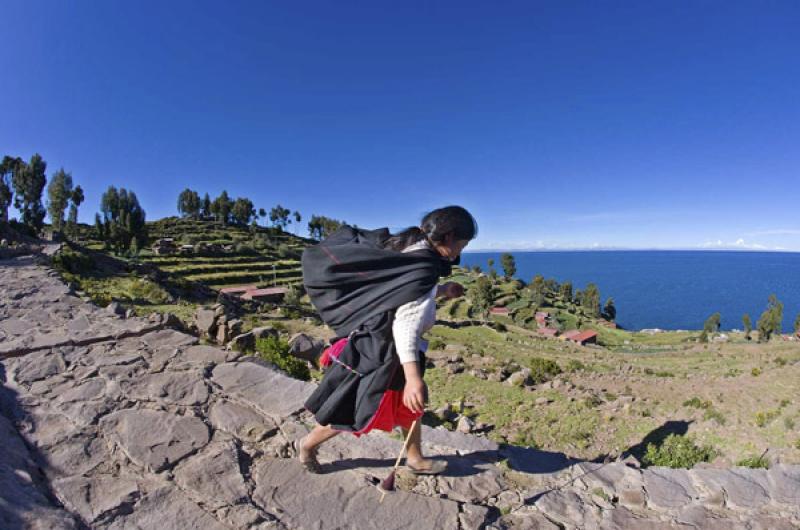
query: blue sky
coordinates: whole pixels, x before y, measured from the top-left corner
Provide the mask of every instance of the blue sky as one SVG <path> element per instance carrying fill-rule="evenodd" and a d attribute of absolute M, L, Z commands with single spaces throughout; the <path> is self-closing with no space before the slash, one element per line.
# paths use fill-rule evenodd
<path fill-rule="evenodd" d="M 90 222 L 109 183 L 135 190 L 150 220 L 175 213 L 176 197 L 182 188 L 248 197 L 265 209 L 279 203 L 305 215 L 323 214 L 365 226 L 400 228 L 417 222 L 425 211 L 445 204 L 461 204 L 476 214 L 481 232 L 471 248 L 779 248 L 800 251 L 800 31 L 799 2 L 570 2 L 205 2 L 5 0 L 0 6 L 4 29 L 0 51 L 0 153 L 26 157 L 40 151 L 52 171 L 63 165 L 87 191 L 80 220 Z"/>

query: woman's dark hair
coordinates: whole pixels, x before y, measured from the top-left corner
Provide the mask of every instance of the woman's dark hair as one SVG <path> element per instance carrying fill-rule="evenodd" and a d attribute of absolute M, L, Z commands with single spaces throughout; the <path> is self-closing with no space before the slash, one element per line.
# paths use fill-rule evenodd
<path fill-rule="evenodd" d="M 400 251 L 417 242 L 426 239 L 432 243 L 442 243 L 448 234 L 453 233 L 456 240 L 472 240 L 477 236 L 478 226 L 473 216 L 465 209 L 459 206 L 448 206 L 431 211 L 424 216 L 419 226 L 410 227 L 392 236 L 385 241 L 384 248 Z"/>

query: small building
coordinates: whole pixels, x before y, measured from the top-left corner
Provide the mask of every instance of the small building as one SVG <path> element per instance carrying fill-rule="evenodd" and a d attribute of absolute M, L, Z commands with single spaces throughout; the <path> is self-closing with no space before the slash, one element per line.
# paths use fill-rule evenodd
<path fill-rule="evenodd" d="M 544 327 L 546 328 L 541 328 L 537 330 L 538 333 L 543 336 L 547 338 L 554 338 L 558 335 L 558 330 L 553 328 L 548 328 Z"/>
<path fill-rule="evenodd" d="M 550 317 L 549 313 L 541 311 L 535 312 L 535 319 L 539 328 L 546 328 L 549 321 L 550 321 Z"/>
<path fill-rule="evenodd" d="M 178 249 L 175 243 L 173 238 L 163 238 L 155 241 L 151 248 L 153 253 L 157 255 L 164 255 L 175 254 Z"/>
<path fill-rule="evenodd" d="M 253 291 L 258 289 L 257 285 L 244 285 L 242 286 L 238 286 L 226 287 L 219 290 L 220 294 L 223 294 L 233 296 L 240 296 L 245 293 L 249 291 Z"/>
<path fill-rule="evenodd" d="M 504 316 L 509 316 L 510 312 L 508 308 L 506 307 L 493 307 L 489 310 L 491 315 Z"/>
<path fill-rule="evenodd" d="M 598 333 L 593 330 L 585 330 L 577 335 L 570 339 L 571 341 L 581 345 L 590 344 L 596 344 L 597 342 Z"/>
<path fill-rule="evenodd" d="M 563 333 L 560 337 L 561 339 L 566 340 L 572 340 L 576 337 L 580 335 L 582 333 L 578 330 L 576 329 L 572 329 Z"/>
<path fill-rule="evenodd" d="M 242 299 L 251 300 L 262 302 L 277 303 L 282 301 L 288 290 L 286 287 L 273 287 L 269 288 L 249 290 L 240 295 Z"/>
<path fill-rule="evenodd" d="M 179 250 L 181 254 L 189 255 L 193 254 L 195 249 L 194 245 L 189 244 L 185 244 L 180 246 Z"/>

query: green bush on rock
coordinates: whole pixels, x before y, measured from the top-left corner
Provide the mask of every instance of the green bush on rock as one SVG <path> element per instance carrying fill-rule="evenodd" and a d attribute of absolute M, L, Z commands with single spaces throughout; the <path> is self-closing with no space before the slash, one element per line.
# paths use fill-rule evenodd
<path fill-rule="evenodd" d="M 308 366 L 306 362 L 291 356 L 288 343 L 285 340 L 272 336 L 256 340 L 256 350 L 259 357 L 275 365 L 286 372 L 292 377 L 306 381 L 310 380 L 311 376 Z"/>
<path fill-rule="evenodd" d="M 641 463 L 645 466 L 661 466 L 673 468 L 691 468 L 698 463 L 711 461 L 717 455 L 717 451 L 709 445 L 700 446 L 696 445 L 692 437 L 684 435 L 669 434 L 660 445 L 649 443 Z"/>

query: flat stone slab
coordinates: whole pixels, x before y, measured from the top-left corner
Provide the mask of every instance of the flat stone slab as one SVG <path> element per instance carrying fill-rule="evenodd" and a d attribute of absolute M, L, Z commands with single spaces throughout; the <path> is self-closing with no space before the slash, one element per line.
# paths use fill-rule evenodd
<path fill-rule="evenodd" d="M 110 414 L 101 420 L 101 425 L 108 435 L 117 443 L 133 462 L 152 472 L 158 472 L 171 467 L 186 456 L 205 446 L 209 440 L 209 431 L 203 421 L 196 417 L 180 416 L 160 411 L 127 409 Z"/>
<path fill-rule="evenodd" d="M 256 483 L 253 499 L 265 510 L 274 514 L 289 528 L 313 528 L 318 530 L 352 528 L 399 529 L 418 528 L 424 521 L 424 527 L 446 530 L 459 530 L 459 508 L 456 502 L 397 491 L 386 495 L 384 502 L 380 503 L 380 491 L 363 477 L 348 471 L 319 475 L 308 474 L 296 460 L 277 459 L 266 461 L 258 466 L 254 474 Z"/>
<path fill-rule="evenodd" d="M 221 387 L 224 392 L 252 406 L 264 414 L 280 417 L 285 417 L 304 409 L 304 402 L 314 390 L 315 385 L 291 378 L 272 368 L 253 362 L 245 361 L 221 364 L 215 367 L 212 374 L 212 380 Z"/>
<path fill-rule="evenodd" d="M 219 401 L 210 406 L 208 417 L 211 424 L 214 428 L 227 432 L 238 438 L 252 443 L 260 441 L 278 431 L 278 424 L 270 418 L 256 412 L 248 407 L 227 401 Z"/>
<path fill-rule="evenodd" d="M 227 526 L 223 525 L 215 518 L 176 489 L 165 487 L 150 493 L 134 506 L 131 514 L 116 518 L 107 528 L 111 530 L 155 529 L 162 530 L 182 530 L 191 529 L 214 530 L 230 530 Z"/>
<path fill-rule="evenodd" d="M 99 475 L 94 477 L 76 476 L 55 480 L 52 485 L 54 492 L 62 503 L 73 512 L 77 513 L 86 523 L 92 523 L 106 513 L 119 509 L 124 505 L 132 505 L 141 495 L 136 481 L 129 478 L 107 475 Z"/>
<path fill-rule="evenodd" d="M 226 442 L 212 442 L 199 453 L 183 461 L 174 471 L 176 482 L 185 490 L 193 492 L 205 501 L 205 505 L 215 509 L 243 502 L 248 499 L 248 490 L 240 470 L 240 464 L 236 446 L 230 441 Z"/>
<path fill-rule="evenodd" d="M 694 469 L 689 472 L 697 484 L 711 496 L 721 495 L 725 501 L 725 505 L 732 508 L 748 510 L 761 508 L 770 502 L 766 484 L 767 479 L 765 470 L 753 469 L 745 469 L 741 472 L 725 469 Z"/>
<path fill-rule="evenodd" d="M 142 401 L 152 401 L 157 400 L 169 404 L 189 406 L 203 404 L 208 400 L 209 391 L 204 379 L 203 374 L 200 370 L 189 370 L 191 371 L 170 372 L 143 375 L 139 377 L 127 379 L 120 382 L 120 386 L 128 397 Z"/>
<path fill-rule="evenodd" d="M 644 486 L 648 494 L 648 505 L 659 510 L 671 510 L 680 508 L 695 500 L 698 496 L 691 479 L 686 471 L 667 468 L 659 468 L 653 467 L 642 471 Z"/>

